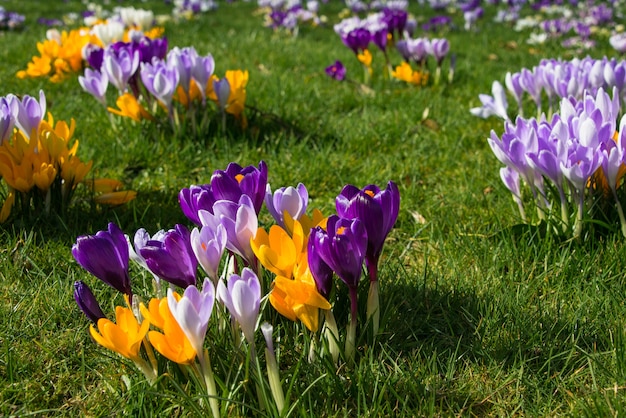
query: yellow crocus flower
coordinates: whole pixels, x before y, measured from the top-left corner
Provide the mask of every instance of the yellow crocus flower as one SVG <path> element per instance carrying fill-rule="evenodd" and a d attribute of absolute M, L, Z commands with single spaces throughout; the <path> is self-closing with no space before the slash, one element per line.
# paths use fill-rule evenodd
<path fill-rule="evenodd" d="M 365 49 L 362 53 L 358 54 L 357 55 L 357 59 L 365 66 L 369 68 L 371 67 L 372 60 L 372 56 L 369 50 Z"/>
<path fill-rule="evenodd" d="M 284 229 L 277 225 L 273 225 L 270 229 L 269 235 L 262 227 L 258 229 L 255 237 L 250 240 L 251 247 L 257 258 L 265 268 L 278 276 L 291 277 L 294 267 L 299 260 L 303 251 L 304 243 L 304 239 L 301 225 L 296 221 L 296 228 L 299 232 L 294 233 L 293 239 Z"/>
<path fill-rule="evenodd" d="M 140 309 L 143 316 L 149 320 L 152 324 L 164 332 L 148 331 L 148 337 L 150 342 L 155 349 L 166 358 L 179 364 L 191 364 L 196 356 L 196 352 L 187 338 L 169 309 L 167 297 L 160 299 L 152 298 L 147 309 L 144 304 L 140 304 Z M 174 295 L 178 301 L 181 296 L 174 292 Z"/>
<path fill-rule="evenodd" d="M 116 306 L 116 323 L 113 322 L 106 318 L 99 319 L 97 324 L 98 330 L 92 325 L 90 327 L 90 334 L 97 343 L 132 360 L 137 360 L 139 357 L 139 350 L 143 339 L 149 330 L 150 322 L 145 319 L 140 325 L 130 309 L 120 306 Z"/>
<path fill-rule="evenodd" d="M 418 71 L 414 71 L 411 67 L 409 63 L 403 62 L 402 64 L 396 67 L 395 71 L 392 71 L 391 75 L 395 78 L 406 82 L 411 84 L 418 85 L 426 85 L 428 78 L 427 74 L 424 74 Z"/>
<path fill-rule="evenodd" d="M 90 170 L 93 164 L 93 161 L 90 161 L 84 164 L 77 156 L 73 156 L 60 162 L 61 176 L 66 183 L 71 185 L 72 190 L 75 185 L 83 180 Z"/>
<path fill-rule="evenodd" d="M 40 166 L 33 172 L 33 181 L 36 186 L 42 191 L 47 191 L 50 187 L 54 181 L 56 177 L 57 171 L 54 165 L 42 162 Z"/>
<path fill-rule="evenodd" d="M 317 332 L 319 325 L 319 309 L 331 309 L 329 302 L 318 292 L 313 278 L 307 265 L 303 274 L 297 274 L 293 281 L 285 277 L 277 276 L 274 281 L 274 285 L 269 295 L 269 300 L 273 307 L 282 315 L 294 321 L 298 318 L 310 331 Z"/>
<path fill-rule="evenodd" d="M 238 116 L 243 112 L 246 100 L 246 88 L 249 77 L 248 71 L 236 70 L 229 70 L 224 74 L 230 85 L 230 94 L 226 108 L 226 112 Z"/>
<path fill-rule="evenodd" d="M 132 94 L 128 93 L 124 93 L 124 94 L 117 98 L 116 104 L 120 110 L 109 107 L 106 109 L 111 113 L 130 118 L 138 122 L 144 119 L 154 120 L 153 116 L 142 106 Z"/>

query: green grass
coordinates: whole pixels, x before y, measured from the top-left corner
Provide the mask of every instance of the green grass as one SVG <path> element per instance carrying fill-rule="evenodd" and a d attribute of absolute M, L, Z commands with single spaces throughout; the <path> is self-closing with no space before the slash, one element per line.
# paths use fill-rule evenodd
<path fill-rule="evenodd" d="M 196 386 L 176 387 L 183 380 L 175 368 L 154 387 L 150 387 L 132 365 L 90 340 L 87 322 L 72 298 L 74 280 L 83 279 L 91 286 L 107 314 L 121 298 L 80 268 L 69 252 L 77 236 L 102 230 L 113 220 L 128 234 L 143 226 L 151 232 L 187 222 L 178 207 L 177 194 L 181 187 L 208 182 L 212 172 L 235 160 L 244 166 L 267 161 L 271 186 L 306 184 L 314 206 L 330 214 L 335 197 L 346 183 L 384 185 L 389 179 L 398 183 L 403 201 L 398 221 L 387 242 L 381 265 L 382 332 L 373 346 L 367 332 L 359 342 L 356 364 L 336 367 L 323 359 L 311 364 L 306 361 L 309 341 L 299 326 L 279 317 L 268 305 L 263 314 L 280 333 L 281 377 L 295 416 L 557 415 L 600 416 L 623 414 L 626 409 L 626 318 L 625 248 L 618 230 L 596 235 L 587 224 L 585 240 L 568 241 L 531 226 L 521 226 L 511 195 L 499 181 L 499 165 L 485 141 L 491 129 L 502 132 L 501 121 L 474 119 L 467 109 L 479 105 L 478 93 L 489 93 L 492 80 L 503 80 L 506 72 L 536 65 L 541 58 L 572 56 L 553 43 L 535 49 L 525 44 L 525 35 L 491 22 L 489 12 L 477 32 L 451 31 L 444 33 L 458 57 L 454 84 L 418 89 L 374 77 L 372 96 L 352 85 L 327 79 L 322 70 L 337 59 L 344 61 L 353 80 L 362 77 L 360 65 L 332 31 L 332 27 L 302 28 L 296 39 L 265 29 L 252 3 L 222 3 L 219 10 L 183 24 L 165 24 L 170 45 L 193 45 L 201 53 L 213 53 L 218 75 L 235 68 L 248 69 L 248 131 L 197 139 L 174 137 L 169 130 L 122 121 L 114 131 L 104 110 L 72 79 L 56 86 L 42 79 L 18 80 L 14 72 L 25 67 L 46 29 L 34 23 L 37 18 L 59 16 L 57 6 L 31 1 L 6 1 L 6 8 L 26 14 L 30 21 L 23 31 L 0 33 L 0 94 L 34 94 L 43 87 L 55 119 L 76 119 L 80 158 L 94 160 L 94 176 L 119 178 L 138 193 L 137 200 L 119 209 L 77 207 L 64 219 L 37 217 L 0 226 L 0 414 L 6 416 L 199 415 Z M 258 401 L 244 371 L 234 366 L 243 354 L 230 348 L 231 338 L 212 329 L 211 358 L 225 396 L 232 395 L 231 403 L 223 402 L 223 415 L 257 415 Z M 340 301 L 335 312 L 341 330 L 347 321 L 348 303 Z M 596 58 L 612 53 L 605 39 L 590 54 Z M 333 24 L 341 7 L 332 4 L 322 9 Z M 135 268 L 133 286 L 145 290 L 147 279 Z M 169 12 L 162 2 L 152 1 L 141 5 Z M 81 3 L 70 0 L 63 8 L 82 11 Z M 414 213 L 424 216 L 425 224 L 415 222 Z M 428 123 L 421 122 L 424 109 L 429 109 Z M 359 296 L 364 300 L 368 288 L 364 282 Z M 429 13 L 412 5 L 413 13 Z"/>

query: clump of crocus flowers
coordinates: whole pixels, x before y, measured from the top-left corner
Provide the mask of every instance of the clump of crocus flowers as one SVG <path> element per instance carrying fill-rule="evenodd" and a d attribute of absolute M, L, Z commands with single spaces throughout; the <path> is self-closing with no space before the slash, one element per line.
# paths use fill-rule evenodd
<path fill-rule="evenodd" d="M 364 67 L 364 80 L 367 85 L 374 72 L 372 65 L 373 57 L 369 46 L 373 45 L 382 52 L 385 61 L 384 74 L 388 77 L 411 84 L 421 86 L 428 85 L 430 69 L 428 65 L 428 57 L 432 56 L 436 62 L 434 80 L 435 86 L 440 81 L 442 65 L 450 49 L 449 41 L 444 38 L 411 38 L 414 27 L 409 20 L 405 2 L 390 2 L 383 7 L 381 11 L 368 15 L 365 19 L 355 16 L 344 19 L 334 26 L 335 31 L 341 38 L 342 42 L 354 52 L 358 60 Z M 395 48 L 401 55 L 404 61 L 393 69 L 390 53 Z M 448 79 L 451 83 L 455 63 L 451 57 L 450 70 Z M 417 65 L 417 69 L 412 69 L 412 63 Z"/>
<path fill-rule="evenodd" d="M 319 24 L 323 18 L 318 15 L 319 2 L 315 0 L 304 3 L 300 0 L 258 0 L 260 11 L 264 13 L 265 19 L 265 26 L 269 27 L 275 30 L 284 30 L 297 37 L 300 23 L 309 22 L 314 26 Z"/>
<path fill-rule="evenodd" d="M 55 121 L 51 113 L 46 114 L 46 99 L 44 93 L 40 90 L 39 99 L 26 95 L 21 98 L 11 94 L 5 97 L 0 97 L 0 172 L 4 201 L 0 215 L 0 222 L 5 222 L 15 206 L 24 215 L 55 213 L 62 215 L 70 206 L 75 190 L 80 183 L 84 183 L 95 193 L 94 202 L 104 204 L 120 204 L 134 198 L 135 191 L 121 191 L 122 183 L 109 179 L 88 179 L 87 175 L 92 167 L 92 162 L 83 162 L 77 155 L 78 141 L 73 138 L 75 122 Z"/>
<path fill-rule="evenodd" d="M 118 41 L 123 41 L 135 37 L 144 36 L 148 38 L 157 38 L 162 35 L 163 29 L 159 27 L 153 27 L 154 17 L 152 12 L 140 9 L 130 8 L 120 8 L 118 14 L 106 20 L 92 19 L 91 25 L 69 30 L 63 30 L 51 29 L 46 32 L 46 39 L 37 43 L 38 56 L 33 56 L 26 69 L 18 71 L 17 78 L 29 78 L 48 77 L 53 82 L 60 82 L 66 79 L 71 74 L 80 73 L 86 65 L 86 58 L 85 53 L 95 48 L 104 47 Z"/>
<path fill-rule="evenodd" d="M 470 109 L 471 113 L 482 118 L 496 116 L 506 120 L 511 120 L 507 97 L 512 97 L 516 104 L 515 115 L 524 116 L 524 99 L 529 98 L 536 108 L 538 118 L 543 112 L 550 118 L 556 106 L 560 104 L 562 99 L 571 97 L 580 101 L 585 93 L 595 95 L 599 88 L 609 91 L 616 87 L 620 102 L 626 101 L 626 61 L 605 57 L 597 59 L 588 56 L 581 59 L 577 58 L 568 61 L 560 59 L 542 59 L 538 65 L 515 72 L 508 72 L 505 76 L 504 87 L 500 81 L 495 80 L 492 85 L 492 95 L 483 94 L 479 95 L 481 106 Z"/>
<path fill-rule="evenodd" d="M 111 113 L 138 121 L 144 120 L 157 121 L 164 118 L 169 120 L 176 131 L 187 127 L 195 134 L 203 132 L 214 117 L 221 119 L 222 127 L 226 127 L 227 115 L 231 115 L 245 127 L 246 123 L 244 112 L 246 99 L 246 88 L 248 81 L 248 72 L 240 70 L 228 70 L 221 79 L 214 74 L 215 63 L 211 54 L 201 56 L 193 47 L 177 48 L 167 51 L 167 39 L 152 40 L 141 35 L 127 42 L 117 42 L 105 48 L 94 48 L 89 52 L 88 61 L 90 66 L 79 79 L 81 86 L 108 109 Z M 119 95 L 116 101 L 117 108 L 107 106 L 106 92 L 110 84 L 117 89 Z M 213 110 L 207 106 L 210 102 L 214 104 Z"/>
<path fill-rule="evenodd" d="M 336 199 L 337 214 L 325 218 L 317 208 L 308 214 L 308 191 L 303 184 L 272 189 L 269 183 L 267 166 L 263 161 L 257 166 L 241 166 L 233 162 L 224 170 L 215 170 L 209 184 L 193 185 L 179 192 L 181 210 L 194 225 L 192 229 L 180 224 L 171 229 L 157 231 L 152 235 L 142 228 L 131 238 L 112 222 L 105 231 L 79 237 L 72 249 L 73 256 L 83 268 L 124 295 L 126 306 L 117 306 L 115 323 L 105 315 L 88 286 L 82 280 L 76 283 L 74 296 L 80 308 L 93 323 L 89 330 L 96 342 L 134 362 L 150 381 L 154 382 L 164 370 L 154 352 L 195 374 L 209 398 L 209 407 L 214 417 L 224 413 L 225 402 L 219 399 L 210 359 L 214 348 L 210 342 L 229 325 L 234 361 L 252 362 L 253 370 L 263 370 L 255 345 L 258 325 L 265 317 L 263 299 L 268 298 L 271 306 L 286 319 L 301 322 L 308 331 L 294 331 L 308 338 L 310 362 L 320 355 L 330 355 L 336 364 L 342 352 L 338 343 L 345 338 L 344 360 L 351 363 L 355 357 L 358 309 L 358 290 L 365 264 L 370 282 L 366 316 L 377 334 L 379 325 L 378 272 L 383 245 L 398 216 L 400 199 L 397 187 L 391 181 L 384 190 L 372 184 L 362 188 L 347 184 Z M 269 383 L 254 374 L 258 396 L 269 386 L 277 416 L 290 405 L 283 392 L 272 334 L 272 330 L 299 326 L 288 323 L 265 323 L 261 327 L 266 342 L 265 361 Z M 332 312 L 335 305 L 340 303 L 334 274 L 348 287 L 350 316 L 344 337 L 340 332 Z M 153 276 L 155 285 L 146 302 L 131 277 L 130 259 Z M 259 226 L 259 214 L 264 205 L 275 223 L 267 229 Z M 315 345 L 323 334 L 325 343 L 320 348 Z M 244 356 L 236 355 L 239 350 L 244 350 Z"/>
<path fill-rule="evenodd" d="M 600 87 L 594 95 L 587 91 L 580 100 L 573 97 L 561 99 L 559 110 L 549 120 L 545 117 L 526 119 L 519 117 L 513 122 L 505 122 L 504 133 L 499 138 L 493 130 L 488 142 L 497 158 L 505 165 L 500 172 L 503 182 L 512 193 L 519 208 L 521 220 L 527 220 L 524 204 L 526 195 L 522 185 L 526 185 L 537 209 L 539 219 L 551 220 L 556 229 L 577 237 L 581 236 L 584 222 L 603 212 L 603 223 L 612 218 L 611 214 L 617 213 L 623 234 L 626 238 L 626 224 L 622 204 L 623 175 L 626 171 L 626 119 L 621 116 L 621 102 L 618 89 L 613 87 L 612 97 Z"/>

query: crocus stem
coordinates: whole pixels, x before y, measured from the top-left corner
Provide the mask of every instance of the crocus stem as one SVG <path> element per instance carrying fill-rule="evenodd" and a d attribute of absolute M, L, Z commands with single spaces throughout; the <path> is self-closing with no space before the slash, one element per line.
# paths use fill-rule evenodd
<path fill-rule="evenodd" d="M 374 281 L 370 281 L 367 304 L 367 318 L 369 322 L 370 318 L 372 320 L 373 334 L 374 340 L 378 333 L 380 321 L 379 296 L 379 284 L 378 280 Z"/>
<path fill-rule="evenodd" d="M 278 367 L 275 356 L 267 347 L 265 351 L 268 379 L 271 391 L 279 414 L 281 414 L 284 407 L 284 394 L 281 383 L 279 373 Z"/>
<path fill-rule="evenodd" d="M 347 330 L 346 340 L 345 347 L 345 352 L 346 358 L 348 362 L 352 362 L 354 359 L 354 355 L 356 339 L 357 315 L 358 311 L 357 300 L 357 287 L 352 285 L 349 289 L 349 293 L 351 302 L 351 306 L 350 321 Z"/>
<path fill-rule="evenodd" d="M 330 353 L 334 363 L 336 364 L 339 356 L 339 348 L 338 344 L 339 336 L 338 328 L 332 310 L 324 310 L 325 316 L 325 327 L 324 331 Z"/>
<path fill-rule="evenodd" d="M 157 360 L 154 354 L 154 351 L 147 337 L 144 337 L 143 342 L 147 354 L 151 365 L 155 375 L 158 375 L 158 365 Z"/>
<path fill-rule="evenodd" d="M 135 357 L 137 358 L 132 359 L 134 363 L 142 372 L 150 384 L 150 386 L 154 384 L 157 378 L 156 374 L 150 365 L 143 359 L 139 357 Z"/>
<path fill-rule="evenodd" d="M 561 189 L 559 190 L 561 202 L 561 218 L 563 226 L 563 232 L 566 232 L 569 224 L 569 216 L 566 197 L 561 187 Z"/>
<path fill-rule="evenodd" d="M 367 320 L 372 320 L 373 331 L 374 339 L 378 332 L 380 320 L 379 299 L 378 270 L 378 263 L 379 255 L 366 257 L 366 262 L 370 283 L 368 294 L 367 307 Z"/>
<path fill-rule="evenodd" d="M 198 355 L 200 361 L 202 374 L 204 378 L 209 399 L 209 402 L 214 418 L 218 418 L 221 416 L 220 413 L 215 382 L 207 350 L 204 350 L 204 354 Z"/>
<path fill-rule="evenodd" d="M 580 236 L 582 232 L 582 226 L 584 206 L 584 191 L 580 191 L 579 193 L 579 197 L 578 208 L 577 216 L 574 228 L 574 235 L 572 235 L 576 238 L 580 237 Z"/>

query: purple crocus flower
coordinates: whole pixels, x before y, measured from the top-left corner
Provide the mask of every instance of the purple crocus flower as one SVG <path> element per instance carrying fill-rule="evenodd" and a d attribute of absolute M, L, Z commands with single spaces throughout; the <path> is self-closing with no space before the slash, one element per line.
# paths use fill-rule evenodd
<path fill-rule="evenodd" d="M 390 180 L 385 190 L 381 190 L 378 186 L 372 184 L 360 189 L 353 185 L 346 185 L 336 199 L 336 208 L 338 216 L 349 219 L 359 219 L 367 231 L 367 239 L 366 262 L 371 281 L 377 281 L 377 265 L 386 238 L 396 221 L 399 213 L 400 195 L 396 184 Z"/>
<path fill-rule="evenodd" d="M 0 99 L 0 145 L 11 137 L 13 132 L 13 128 L 15 124 L 15 116 L 17 113 L 17 102 L 8 100 L 5 96 Z"/>
<path fill-rule="evenodd" d="M 328 76 L 336 80 L 341 81 L 345 80 L 346 74 L 346 68 L 340 60 L 336 60 L 335 63 L 327 67 L 326 67 L 325 71 Z"/>
<path fill-rule="evenodd" d="M 139 250 L 139 254 L 145 259 L 146 264 L 151 271 L 161 279 L 173 284 L 182 288 L 186 288 L 196 283 L 196 273 L 198 262 L 191 247 L 190 234 L 189 230 L 183 225 L 177 224 L 174 229 L 171 229 L 162 236 L 162 240 L 151 239 Z"/>
<path fill-rule="evenodd" d="M 234 202 L 238 202 L 242 194 L 248 195 L 253 203 L 254 210 L 259 213 L 265 198 L 268 170 L 266 163 L 261 161 L 258 167 L 252 166 L 241 167 L 239 164 L 233 162 L 228 164 L 226 170 L 216 170 L 211 177 L 211 189 L 215 200 L 228 200 Z"/>
<path fill-rule="evenodd" d="M 39 102 L 33 97 L 26 95 L 20 100 L 17 96 L 10 94 L 6 96 L 9 108 L 14 111 L 17 110 L 17 113 L 14 113 L 15 120 L 15 124 L 22 132 L 26 137 L 31 138 L 31 134 L 37 133 L 39 126 L 45 115 L 46 111 L 46 99 L 43 90 L 40 90 L 39 95 Z"/>
<path fill-rule="evenodd" d="M 109 223 L 107 231 L 100 231 L 93 235 L 87 235 L 78 237 L 76 242 L 72 248 L 72 253 L 77 262 L 86 270 L 107 284 L 119 291 L 129 296 L 132 296 L 129 274 L 129 252 L 127 240 L 124 234 L 115 223 Z"/>
<path fill-rule="evenodd" d="M 206 90 L 209 81 L 214 72 L 215 65 L 214 60 L 211 54 L 206 55 L 208 56 L 201 56 L 197 58 L 192 69 L 192 77 L 198 86 L 204 100 L 205 100 Z"/>
<path fill-rule="evenodd" d="M 318 255 L 339 277 L 348 287 L 351 304 L 350 319 L 346 337 L 346 357 L 351 361 L 355 349 L 358 305 L 357 297 L 358 283 L 361 277 L 362 266 L 367 246 L 367 232 L 362 222 L 358 219 L 346 219 L 333 215 L 328 218 L 326 231 L 318 226 L 311 230 L 309 250 L 315 251 Z"/>
<path fill-rule="evenodd" d="M 239 255 L 250 265 L 254 265 L 256 259 L 250 244 L 250 240 L 255 237 L 258 227 L 258 219 L 250 197 L 242 193 L 237 203 L 227 200 L 217 200 L 213 206 L 213 213 L 201 209 L 198 214 L 203 226 L 207 226 L 215 230 L 221 223 L 226 231 L 227 235 L 227 241 L 226 248 Z"/>
<path fill-rule="evenodd" d="M 450 48 L 449 41 L 444 38 L 435 38 L 430 41 L 430 48 L 429 52 L 433 55 L 437 62 L 437 65 L 440 66 L 442 62 L 448 53 Z"/>
<path fill-rule="evenodd" d="M 111 47 L 106 49 L 105 49 L 101 68 L 102 72 L 106 73 L 111 84 L 113 84 L 118 90 L 121 93 L 126 90 L 129 80 L 136 72 L 139 67 L 139 51 L 132 51 L 130 47 L 117 49 Z"/>
<path fill-rule="evenodd" d="M 387 36 L 389 32 L 387 24 L 384 20 L 383 12 L 371 15 L 363 21 L 363 23 L 370 34 L 370 41 L 372 42 L 384 53 L 386 52 L 387 40 Z"/>
<path fill-rule="evenodd" d="M 496 80 L 492 85 L 492 96 L 485 94 L 479 94 L 479 99 L 482 105 L 481 107 L 471 108 L 470 111 L 473 115 L 483 118 L 487 118 L 491 116 L 497 116 L 505 120 L 509 120 L 508 113 L 507 114 L 508 103 L 506 97 L 506 93 L 500 82 Z"/>
<path fill-rule="evenodd" d="M 216 95 L 218 103 L 219 108 L 223 111 L 225 110 L 228 103 L 228 100 L 230 96 L 230 84 L 227 78 L 223 77 L 222 79 L 217 80 L 213 79 L 213 89 Z"/>
<path fill-rule="evenodd" d="M 88 43 L 83 50 L 83 54 L 89 66 L 93 69 L 97 71 L 101 71 L 102 66 L 104 57 L 104 49 L 94 44 Z"/>
<path fill-rule="evenodd" d="M 174 295 L 172 289 L 168 289 L 167 299 L 169 308 L 171 312 L 200 359 L 204 362 L 204 352 L 203 347 L 209 320 L 211 316 L 215 299 L 215 290 L 213 285 L 207 277 L 204 281 L 202 291 L 199 291 L 195 285 L 188 286 L 179 301 Z"/>
<path fill-rule="evenodd" d="M 74 297 L 77 304 L 86 317 L 96 324 L 100 318 L 106 318 L 91 290 L 83 281 L 76 281 L 74 284 Z"/>
<path fill-rule="evenodd" d="M 507 72 L 505 76 L 505 84 L 508 91 L 512 94 L 515 99 L 518 106 L 518 113 L 521 117 L 523 114 L 523 105 L 522 103 L 524 90 L 520 82 L 520 73 L 513 73 Z"/>
<path fill-rule="evenodd" d="M 190 240 L 192 249 L 200 265 L 215 285 L 219 278 L 218 273 L 219 265 L 227 243 L 227 234 L 223 225 L 220 224 L 214 229 L 208 226 L 204 226 L 200 229 L 194 228 L 191 232 Z"/>
<path fill-rule="evenodd" d="M 169 51 L 167 57 L 168 67 L 175 68 L 179 76 L 179 84 L 183 89 L 186 95 L 189 96 L 190 86 L 192 78 L 192 72 L 198 57 L 197 51 L 192 47 L 186 47 L 181 49 L 177 47 L 175 47 Z"/>
<path fill-rule="evenodd" d="M 345 45 L 352 49 L 355 54 L 358 54 L 366 49 L 372 39 L 372 35 L 370 31 L 364 28 L 357 28 L 345 34 L 345 35 L 342 39 Z"/>
<path fill-rule="evenodd" d="M 96 98 L 101 103 L 105 106 L 107 105 L 106 98 L 106 92 L 108 85 L 108 78 L 106 74 L 86 67 L 84 76 L 78 76 L 79 83 L 84 90 Z"/>
<path fill-rule="evenodd" d="M 518 207 L 522 220 L 526 220 L 526 217 L 521 198 L 520 177 L 518 172 L 507 166 L 500 169 L 500 176 L 502 181 L 507 188 L 512 194 L 514 200 L 518 206 Z"/>
<path fill-rule="evenodd" d="M 257 275 L 250 269 L 246 267 L 242 271 L 241 276 L 233 274 L 228 278 L 226 286 L 221 279 L 217 287 L 217 297 L 227 308 L 231 315 L 239 324 L 244 335 L 249 344 L 254 344 L 254 335 L 260 307 L 261 291 L 261 286 Z"/>
<path fill-rule="evenodd" d="M 349 219 L 341 218 L 336 215 L 332 215 L 328 218 L 327 225 L 327 230 L 325 231 L 319 226 L 314 228 L 311 232 L 313 239 L 312 248 L 318 253 L 320 257 L 338 276 L 350 289 L 356 289 L 360 280 L 362 271 L 362 267 L 368 243 L 367 240 L 367 232 L 362 222 L 358 219 Z"/>
<path fill-rule="evenodd" d="M 332 277 L 333 279 L 333 270 L 322 259 L 314 247 L 314 237 L 311 233 L 307 245 L 307 256 L 309 268 L 315 282 L 317 290 L 328 301 L 333 284 Z"/>
<path fill-rule="evenodd" d="M 404 31 L 408 18 L 408 14 L 406 10 L 400 9 L 392 9 L 386 6 L 382 11 L 382 20 L 386 23 L 389 33 L 398 35 L 402 35 Z"/>
<path fill-rule="evenodd" d="M 201 210 L 206 210 L 212 213 L 215 200 L 212 193 L 210 184 L 206 184 L 204 185 L 192 185 L 188 188 L 181 189 L 178 196 L 181 209 L 184 215 L 196 225 L 200 226 L 201 223 L 197 213 Z"/>
<path fill-rule="evenodd" d="M 164 239 L 166 231 L 162 229 L 158 231 L 152 236 L 143 228 L 141 228 L 136 231 L 131 244 L 130 238 L 127 237 L 130 259 L 152 274 L 155 280 L 157 287 L 160 287 L 160 279 L 148 266 L 143 256 L 141 256 L 141 249 L 145 247 L 150 241 L 158 241 L 162 242 Z"/>
<path fill-rule="evenodd" d="M 172 98 L 180 81 L 180 75 L 177 69 L 173 67 L 167 62 L 154 58 L 152 63 L 142 63 L 140 72 L 141 80 L 148 91 L 168 109 L 168 113 L 172 111 Z"/>
<path fill-rule="evenodd" d="M 285 228 L 284 215 L 285 210 L 294 220 L 298 220 L 306 211 L 308 203 L 308 192 L 305 186 L 301 182 L 295 187 L 283 187 L 276 190 L 272 193 L 270 184 L 267 184 L 265 199 L 266 207 L 279 226 Z"/>

